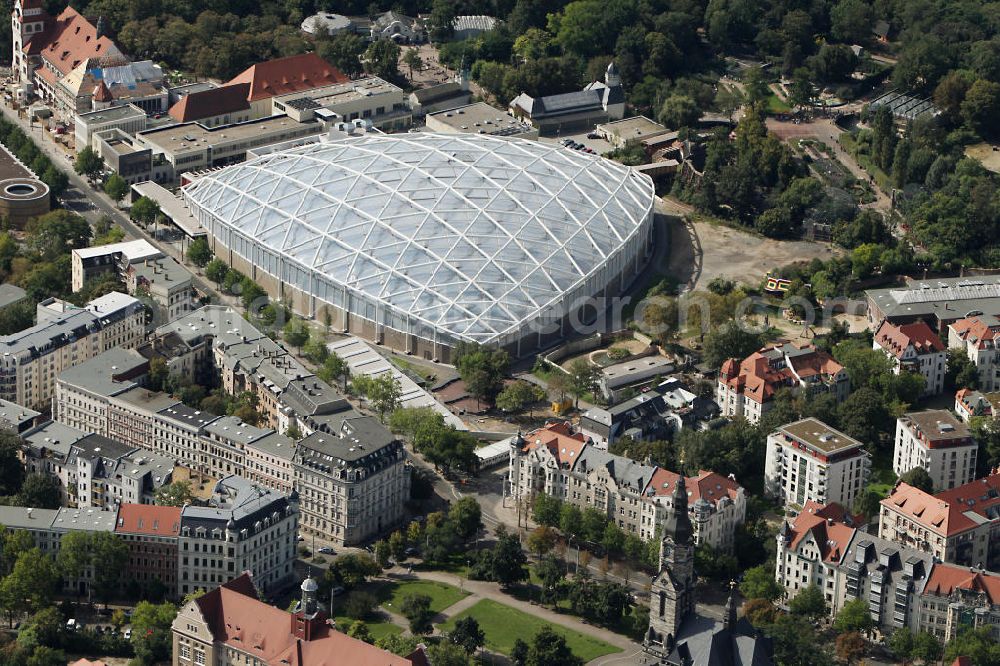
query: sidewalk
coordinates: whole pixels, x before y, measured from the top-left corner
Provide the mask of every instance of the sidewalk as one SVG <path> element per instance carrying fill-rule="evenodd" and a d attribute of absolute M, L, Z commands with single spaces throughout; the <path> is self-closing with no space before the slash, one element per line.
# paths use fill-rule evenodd
<path fill-rule="evenodd" d="M 501 592 L 498 585 L 490 582 L 469 580 L 459 580 L 457 576 L 441 572 L 414 571 L 410 574 L 396 573 L 389 573 L 388 578 L 400 580 L 420 579 L 462 586 L 470 595 L 440 612 L 447 619 L 461 612 L 482 599 L 489 599 L 546 621 L 599 639 L 621 649 L 623 653 L 617 653 L 593 660 L 590 664 L 609 664 L 623 659 L 627 654 L 630 658 L 620 663 L 637 663 L 634 654 L 642 649 L 640 645 L 621 635 L 583 621 L 572 616 L 555 612 L 543 606 L 521 601 Z"/>

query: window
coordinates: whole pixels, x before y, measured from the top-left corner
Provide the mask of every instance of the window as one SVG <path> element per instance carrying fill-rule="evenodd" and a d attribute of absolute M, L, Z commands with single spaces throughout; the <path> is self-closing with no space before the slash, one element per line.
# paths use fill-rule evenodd
<path fill-rule="evenodd" d="M 179 647 L 179 657 L 184 660 L 190 660 L 191 653 L 190 646 L 182 644 Z"/>
<path fill-rule="evenodd" d="M 194 663 L 200 666 L 204 666 L 206 663 L 206 657 L 204 652 L 200 650 L 195 650 L 194 655 Z"/>

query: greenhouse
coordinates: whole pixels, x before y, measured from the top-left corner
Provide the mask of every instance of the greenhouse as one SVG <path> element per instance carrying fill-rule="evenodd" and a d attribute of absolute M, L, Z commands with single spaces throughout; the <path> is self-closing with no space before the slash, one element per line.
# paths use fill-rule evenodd
<path fill-rule="evenodd" d="M 566 333 L 564 319 L 586 297 L 618 294 L 642 267 L 651 247 L 654 192 L 651 179 L 626 166 L 551 144 L 492 136 L 410 133 L 333 139 L 267 155 L 202 176 L 184 189 L 184 197 L 209 236 L 216 254 L 306 315 L 331 318 L 338 327 L 403 351 L 447 361 L 448 349 L 460 340 L 501 345 L 519 357 Z"/>

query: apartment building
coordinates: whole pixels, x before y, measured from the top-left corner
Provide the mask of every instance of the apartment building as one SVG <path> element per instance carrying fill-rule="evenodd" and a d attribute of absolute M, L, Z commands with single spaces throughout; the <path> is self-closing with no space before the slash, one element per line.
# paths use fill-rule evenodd
<path fill-rule="evenodd" d="M 922 467 L 928 472 L 936 490 L 950 489 L 966 483 L 974 478 L 978 445 L 972 437 L 969 427 L 947 410 L 928 410 L 928 411 L 908 413 L 897 419 L 897 424 L 893 460 L 893 470 L 898 476 L 916 467 Z"/>
<path fill-rule="evenodd" d="M 994 315 L 979 315 L 958 320 L 948 325 L 948 340 L 949 347 L 962 349 L 977 369 L 979 380 L 979 389 L 988 392 L 1000 390 L 1000 350 L 997 345 L 1000 334 L 1000 318 Z"/>
<path fill-rule="evenodd" d="M 882 501 L 879 519 L 879 536 L 934 555 L 938 560 L 964 566 L 984 566 L 992 570 L 1000 570 L 1000 472 L 995 471 L 988 476 L 933 495 L 899 481 L 888 497 Z"/>
<path fill-rule="evenodd" d="M 866 601 L 876 628 L 884 635 L 904 628 L 914 633 L 926 631 L 946 643 L 968 627 L 990 626 L 995 637 L 1000 637 L 1000 576 L 976 567 L 965 567 L 940 562 L 930 553 L 914 549 L 899 543 L 870 535 L 855 526 L 837 505 L 822 507 L 811 502 L 791 525 L 783 524 L 777 538 L 776 581 L 785 588 L 787 600 L 809 585 L 815 585 L 824 591 L 831 617 L 836 615 L 848 600 L 861 599 Z"/>
<path fill-rule="evenodd" d="M 762 348 L 741 361 L 734 358 L 725 361 L 720 370 L 717 383 L 716 400 L 723 416 L 742 417 L 752 423 L 758 423 L 762 415 L 772 408 L 775 394 L 782 389 L 812 394 L 829 393 L 839 401 L 846 399 L 850 388 L 850 382 L 845 369 L 828 354 L 810 346 L 798 347 L 790 343 Z"/>
<path fill-rule="evenodd" d="M 871 465 L 870 454 L 864 450 L 862 443 L 814 418 L 808 418 L 781 426 L 767 438 L 765 465 L 765 490 L 769 496 L 782 500 L 786 507 L 799 509 L 810 501 L 823 505 L 833 502 L 850 507 L 866 485 Z"/>
<path fill-rule="evenodd" d="M 569 423 L 556 423 L 511 440 L 509 480 L 515 500 L 529 505 L 537 494 L 543 493 L 582 508 L 594 507 L 602 511 L 623 530 L 646 540 L 653 538 L 669 513 L 671 495 L 679 477 L 670 471 L 609 453 L 590 444 L 582 433 L 573 430 Z M 734 529 L 745 520 L 746 500 L 744 491 L 734 479 L 703 471 L 696 477 L 686 479 L 690 502 L 688 506 L 689 518 L 695 526 L 695 542 L 720 549 L 732 550 Z"/>
<path fill-rule="evenodd" d="M 145 310 L 139 301 L 124 294 L 113 292 L 93 300 L 82 308 L 73 307 L 55 299 L 44 301 L 38 305 L 37 324 L 18 333 L 0 337 L 0 398 L 33 409 L 46 410 L 54 394 L 56 376 L 61 372 L 112 348 L 133 348 L 139 344 L 145 334 Z"/>
<path fill-rule="evenodd" d="M 50 421 L 23 432 L 22 456 L 28 472 L 49 475 L 59 482 L 63 504 L 72 507 L 92 507 L 112 510 L 124 504 L 152 504 L 157 490 L 172 481 L 175 460 L 61 423 Z"/>
<path fill-rule="evenodd" d="M 172 625 L 172 666 L 188 666 L 210 664 L 214 666 L 237 666 L 269 664 L 294 664 L 298 666 L 317 666 L 321 664 L 346 664 L 392 666 L 420 666 L 428 663 L 421 647 L 408 657 L 400 657 L 343 633 L 332 627 L 316 598 L 318 585 L 309 577 L 301 585 L 302 599 L 292 613 L 259 601 L 256 578 L 245 573 L 182 605 Z"/>
<path fill-rule="evenodd" d="M 892 363 L 894 373 L 910 372 L 919 374 L 924 377 L 925 383 L 922 396 L 938 395 L 943 391 L 947 357 L 946 348 L 936 333 L 923 321 L 897 325 L 884 320 L 876 330 L 873 339 L 873 348 L 884 353 Z"/>
<path fill-rule="evenodd" d="M 44 421 L 41 412 L 23 407 L 14 403 L 4 400 L 0 400 L 0 430 L 20 434 L 40 424 Z"/>
<path fill-rule="evenodd" d="M 177 588 L 178 562 L 178 543 L 181 521 L 181 507 L 176 507 L 124 504 L 118 509 L 115 533 L 128 545 L 129 555 L 124 575 L 127 579 L 135 581 L 141 586 L 148 587 L 163 584 L 165 593 L 172 596 Z"/>
<path fill-rule="evenodd" d="M 292 461 L 294 482 L 302 513 L 302 531 L 342 546 L 358 545 L 400 524 L 404 517 L 404 504 L 409 499 L 410 469 L 405 448 L 374 418 L 348 411 L 339 416 L 339 427 L 317 431 L 300 441 L 295 448 Z"/>
<path fill-rule="evenodd" d="M 262 488 L 238 476 L 229 476 L 218 482 L 206 506 L 188 505 L 181 510 L 178 546 L 178 596 L 224 583 L 247 571 L 252 575 L 257 589 L 266 594 L 278 592 L 292 581 L 294 574 L 292 567 L 296 557 L 299 516 L 296 495 L 287 496 Z"/>
<path fill-rule="evenodd" d="M 955 402 L 953 410 L 962 421 L 969 423 L 973 417 L 992 417 L 1000 412 L 1000 392 L 983 393 L 979 391 L 964 388 L 956 391 Z"/>

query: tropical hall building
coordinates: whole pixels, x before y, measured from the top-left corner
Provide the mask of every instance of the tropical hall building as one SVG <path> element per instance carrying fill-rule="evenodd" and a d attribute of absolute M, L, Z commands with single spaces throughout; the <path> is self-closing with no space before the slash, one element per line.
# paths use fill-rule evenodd
<path fill-rule="evenodd" d="M 191 211 L 206 230 L 214 253 L 305 316 L 329 315 L 335 329 L 368 338 L 393 349 L 448 363 L 457 342 L 475 342 L 503 347 L 514 357 L 523 357 L 563 337 L 575 321 L 590 322 L 605 305 L 587 299 L 620 295 L 644 266 L 651 253 L 654 188 L 649 177 L 603 158 L 526 140 L 490 136 L 422 133 L 336 138 L 275 152 L 200 177 L 182 191 Z"/>

